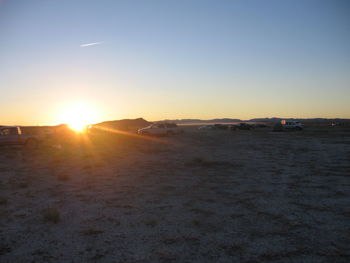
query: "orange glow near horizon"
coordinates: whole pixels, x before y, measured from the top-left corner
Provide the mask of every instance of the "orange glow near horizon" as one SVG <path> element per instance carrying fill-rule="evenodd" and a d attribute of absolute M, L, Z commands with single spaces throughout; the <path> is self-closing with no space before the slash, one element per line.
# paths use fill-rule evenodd
<path fill-rule="evenodd" d="M 101 130 L 106 132 L 119 134 L 141 139 L 146 140 L 153 141 L 159 143 L 166 144 L 170 144 L 179 146 L 183 145 L 181 143 L 177 142 L 176 143 L 169 140 L 163 138 L 147 136 L 141 135 L 134 133 L 120 130 L 106 127 L 100 126 L 96 126 L 93 128 Z"/>
<path fill-rule="evenodd" d="M 66 124 L 73 130 L 77 132 L 83 132 L 86 126 L 93 123 L 97 121 L 97 113 L 95 109 L 90 105 L 86 103 L 79 102 L 64 106 L 61 111 L 60 115 L 60 120 L 61 122 Z"/>

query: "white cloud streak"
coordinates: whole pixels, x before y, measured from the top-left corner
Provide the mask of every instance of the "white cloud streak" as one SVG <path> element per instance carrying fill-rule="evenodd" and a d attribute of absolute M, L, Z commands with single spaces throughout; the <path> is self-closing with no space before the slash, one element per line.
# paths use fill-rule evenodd
<path fill-rule="evenodd" d="M 80 45 L 80 47 L 86 47 L 98 45 L 102 44 L 104 42 L 94 42 L 90 43 L 85 43 Z"/>

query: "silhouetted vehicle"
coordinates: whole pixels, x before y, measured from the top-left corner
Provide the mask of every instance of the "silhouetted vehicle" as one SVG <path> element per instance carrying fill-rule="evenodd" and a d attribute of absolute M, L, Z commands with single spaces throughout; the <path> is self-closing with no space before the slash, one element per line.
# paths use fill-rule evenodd
<path fill-rule="evenodd" d="M 290 121 L 282 120 L 281 123 L 284 129 L 289 130 L 302 130 L 304 126 L 303 124 L 297 121 Z"/>
<path fill-rule="evenodd" d="M 183 133 L 183 130 L 178 127 L 177 124 L 173 123 L 160 123 L 156 124 L 153 124 L 147 127 L 139 129 L 138 132 L 138 134 L 145 135 L 172 135 L 176 134 Z"/>
<path fill-rule="evenodd" d="M 214 130 L 215 129 L 214 125 L 206 125 L 199 127 L 198 130 Z"/>
<path fill-rule="evenodd" d="M 257 128 L 266 128 L 269 127 L 265 124 L 254 124 L 254 127 Z"/>
<path fill-rule="evenodd" d="M 35 147 L 43 140 L 42 136 L 35 134 L 24 134 L 21 129 L 20 127 L 12 126 L 6 126 L 0 128 L 0 145 L 25 145 L 31 147 Z"/>
<path fill-rule="evenodd" d="M 273 126 L 273 130 L 271 131 L 276 132 L 283 132 L 284 130 L 284 128 L 282 124 L 281 123 L 277 123 Z"/>
<path fill-rule="evenodd" d="M 332 122 L 331 125 L 332 127 L 339 126 L 345 126 L 347 125 L 343 122 Z"/>
<path fill-rule="evenodd" d="M 238 125 L 233 125 L 229 128 L 233 131 L 236 130 L 249 130 L 254 129 L 254 126 L 250 124 L 245 123 L 241 123 Z"/>
<path fill-rule="evenodd" d="M 229 125 L 219 124 L 215 124 L 213 125 L 214 129 L 219 130 L 225 130 L 229 129 Z"/>

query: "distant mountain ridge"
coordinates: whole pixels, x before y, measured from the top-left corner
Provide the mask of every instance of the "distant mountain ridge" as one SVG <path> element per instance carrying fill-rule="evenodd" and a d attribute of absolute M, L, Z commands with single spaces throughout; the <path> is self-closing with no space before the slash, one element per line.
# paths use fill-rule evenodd
<path fill-rule="evenodd" d="M 106 121 L 92 125 L 98 127 L 98 126 L 106 128 L 116 129 L 121 130 L 132 130 L 145 127 L 148 126 L 152 124 L 152 122 L 149 122 L 142 118 L 138 118 L 134 119 L 124 119 L 120 120 Z"/>
<path fill-rule="evenodd" d="M 217 123 L 222 123 L 245 122 L 272 122 L 276 123 L 282 120 L 291 120 L 303 122 L 320 122 L 324 121 L 331 122 L 350 122 L 350 119 L 342 118 L 287 118 L 274 117 L 270 118 L 255 118 L 247 120 L 236 119 L 232 118 L 219 118 L 206 120 L 198 119 L 176 119 L 170 120 L 168 119 L 150 122 L 142 118 L 114 120 L 101 122 L 102 123 L 93 124 L 93 126 L 98 126 L 123 130 L 137 129 L 151 125 L 153 123 L 167 122 L 171 122 L 179 124 L 186 124 Z M 49 126 L 23 126 L 21 127 L 36 128 L 45 128 L 64 127 L 68 125 L 64 124 L 59 124 L 61 125 Z M 12 125 L 0 125 L 0 129 L 2 127 L 10 126 Z"/>
<path fill-rule="evenodd" d="M 193 119 L 180 119 L 168 120 L 154 121 L 157 122 L 166 122 L 183 123 L 195 123 L 212 122 L 238 122 L 242 121 L 239 119 L 223 118 L 221 119 L 213 119 L 209 120 Z"/>
<path fill-rule="evenodd" d="M 179 119 L 167 120 L 169 119 L 154 122 L 173 122 L 179 124 L 200 123 L 221 123 L 242 122 L 279 122 L 282 120 L 288 120 L 304 122 L 310 122 L 331 121 L 350 121 L 350 119 L 334 118 L 287 118 L 273 117 L 271 118 L 255 118 L 247 120 L 236 119 L 230 118 L 221 118 L 205 120 L 197 119 Z"/>

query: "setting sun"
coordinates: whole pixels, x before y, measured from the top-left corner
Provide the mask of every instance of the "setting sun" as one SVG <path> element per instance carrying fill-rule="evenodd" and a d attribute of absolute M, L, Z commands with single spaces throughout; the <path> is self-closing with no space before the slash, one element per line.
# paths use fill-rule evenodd
<path fill-rule="evenodd" d="M 77 132 L 82 132 L 86 126 L 95 122 L 96 122 L 96 112 L 91 105 L 89 105 L 85 103 L 74 103 L 74 104 L 67 106 L 66 105 L 62 111 L 61 121 L 66 124 L 72 129 Z"/>

